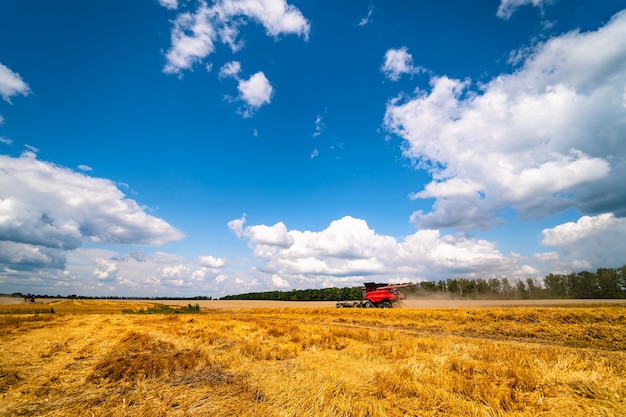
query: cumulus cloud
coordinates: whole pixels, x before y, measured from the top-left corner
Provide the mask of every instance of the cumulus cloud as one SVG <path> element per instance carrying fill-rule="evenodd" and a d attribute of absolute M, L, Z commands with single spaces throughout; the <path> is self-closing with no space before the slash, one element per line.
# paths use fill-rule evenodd
<path fill-rule="evenodd" d="M 124 252 L 125 246 L 92 247 L 82 247 L 63 253 L 51 248 L 10 242 L 0 241 L 0 284 L 11 291 L 42 294 L 120 295 L 149 296 L 170 296 L 225 295 L 229 293 L 237 293 L 244 289 L 258 289 L 259 281 L 251 274 L 239 274 L 226 269 L 227 260 L 210 255 L 203 255 L 195 259 L 187 259 L 179 255 L 160 251 L 152 252 L 136 251 Z"/>
<path fill-rule="evenodd" d="M 517 271 L 521 274 L 525 266 L 517 267 L 515 259 L 507 257 L 500 253 L 492 242 L 478 239 L 466 234 L 444 235 L 434 230 L 421 230 L 400 240 L 390 236 L 378 234 L 363 220 L 348 216 L 334 221 L 325 229 L 318 232 L 310 231 L 288 230 L 281 221 L 272 226 L 262 225 L 245 226 L 245 216 L 229 223 L 230 228 L 238 237 L 247 241 L 257 259 L 264 264 L 258 270 L 270 275 L 268 284 L 278 288 L 286 287 L 287 282 L 293 287 L 308 285 L 359 285 L 366 276 L 377 276 L 386 281 L 391 277 L 401 277 L 415 281 L 426 279 L 443 279 L 458 275 L 469 276 L 498 276 Z"/>
<path fill-rule="evenodd" d="M 238 86 L 238 90 L 240 94 L 240 98 L 252 109 L 257 109 L 263 105 L 270 103 L 273 92 L 273 88 L 263 72 L 257 72 L 248 79 L 246 80 L 239 80 Z"/>
<path fill-rule="evenodd" d="M 30 92 L 30 88 L 22 79 L 20 75 L 16 73 L 1 63 L 0 64 L 0 95 L 6 102 L 11 103 L 11 96 L 20 95 L 27 96 Z"/>
<path fill-rule="evenodd" d="M 210 255 L 206 255 L 202 256 L 199 256 L 197 261 L 199 265 L 206 267 L 213 268 L 222 268 L 227 265 L 226 264 L 226 260 L 222 258 L 217 258 Z"/>
<path fill-rule="evenodd" d="M 31 271 L 43 268 L 63 269 L 65 262 L 65 257 L 62 251 L 55 248 L 51 248 L 40 245 L 35 245 L 18 242 L 4 240 L 0 239 L 0 271 L 5 272 L 9 270 Z"/>
<path fill-rule="evenodd" d="M 158 0 L 161 6 L 171 10 L 174 10 L 178 8 L 178 0 Z"/>
<path fill-rule="evenodd" d="M 222 66 L 219 72 L 219 78 L 234 78 L 238 83 L 238 87 L 239 94 L 238 99 L 243 101 L 246 105 L 241 111 L 244 117 L 249 117 L 259 108 L 263 105 L 270 103 L 273 93 L 273 88 L 263 72 L 257 72 L 247 79 L 242 79 L 239 75 L 241 71 L 241 64 L 237 61 L 233 61 L 227 63 Z"/>
<path fill-rule="evenodd" d="M 96 266 L 92 274 L 101 282 L 108 282 L 115 281 L 118 271 L 116 263 L 114 260 L 98 258 L 94 258 L 93 260 Z"/>
<path fill-rule="evenodd" d="M 163 72 L 179 74 L 184 70 L 188 70 L 214 52 L 216 42 L 228 45 L 232 51 L 237 51 L 244 46 L 242 41 L 238 40 L 240 27 L 251 21 L 261 24 L 269 36 L 275 37 L 292 34 L 302 36 L 307 40 L 310 29 L 309 23 L 298 9 L 284 0 L 219 0 L 210 6 L 204 1 L 200 1 L 197 9 L 192 12 L 184 12 L 179 14 L 174 21 L 171 36 L 171 47 L 166 54 L 167 61 Z"/>
<path fill-rule="evenodd" d="M 381 68 L 381 70 L 387 78 L 393 81 L 398 81 L 403 74 L 413 74 L 421 71 L 421 68 L 413 66 L 413 57 L 408 51 L 408 47 L 402 47 L 398 49 L 390 49 L 385 53 L 384 62 Z"/>
<path fill-rule="evenodd" d="M 404 154 L 432 175 L 432 182 L 422 190 L 411 194 L 411 198 L 435 198 L 431 212 L 414 212 L 413 219 L 420 228 L 460 227 L 467 228 L 487 228 L 501 222 L 496 216 L 503 208 L 512 207 L 522 218 L 541 217 L 573 207 L 587 214 L 614 212 L 624 216 L 626 169 L 626 142 L 617 139 L 626 135 L 626 102 L 624 93 L 626 84 L 626 11 L 613 17 L 608 24 L 594 32 L 581 33 L 574 31 L 512 54 L 512 62 L 519 67 L 510 74 L 502 74 L 473 91 L 471 82 L 442 76 L 432 77 L 430 91 L 417 90 L 412 97 L 400 96 L 389 101 L 384 120 L 386 128 L 402 137 L 406 143 Z"/>
<path fill-rule="evenodd" d="M 0 247 L 2 263 L 5 268 L 40 266 L 59 268 L 64 265 L 65 252 L 77 249 L 84 243 L 159 245 L 181 239 L 183 234 L 163 220 L 147 214 L 144 207 L 139 206 L 134 200 L 126 198 L 110 180 L 90 177 L 48 162 L 37 160 L 34 152 L 25 152 L 22 157 L 14 158 L 0 154 Z M 16 255 L 17 249 L 23 251 L 23 258 Z"/>
<path fill-rule="evenodd" d="M 587 265 L 586 268 L 595 269 L 602 267 L 620 267 L 626 263 L 626 250 L 624 246 L 626 239 L 626 218 L 617 218 L 608 213 L 595 216 L 583 216 L 576 222 L 569 222 L 542 231 L 542 237 L 541 244 L 546 246 L 553 247 L 563 254 L 566 260 L 580 264 Z"/>
<path fill-rule="evenodd" d="M 46 249 L 29 245 L 17 245 L 12 252 L 6 250 L 5 246 L 11 242 L 0 242 L 0 259 L 4 262 L 6 256 L 11 255 L 28 258 L 28 262 L 21 260 L 18 266 L 33 265 L 39 261 L 40 268 L 22 269 L 5 269 L 2 273 L 2 284 L 13 291 L 30 292 L 41 294 L 125 295 L 148 296 L 165 296 L 175 294 L 182 296 L 211 295 L 233 293 L 238 292 L 236 280 L 242 281 L 241 288 L 247 288 L 259 284 L 255 278 L 240 276 L 223 269 L 219 264 L 226 263 L 225 259 L 205 255 L 192 260 L 171 253 L 134 251 L 128 253 L 118 252 L 121 247 L 110 249 L 87 247 L 67 252 L 67 262 L 63 259 L 59 261 L 59 268 L 65 268 L 58 271 L 50 268 L 50 259 L 46 259 L 46 254 L 37 250 Z M 52 255 L 59 253 L 52 251 Z"/>
<path fill-rule="evenodd" d="M 232 61 L 225 64 L 220 68 L 219 73 L 219 78 L 233 77 L 237 79 L 239 74 L 241 70 L 241 66 L 240 62 L 236 61 Z"/>
<path fill-rule="evenodd" d="M 552 3 L 552 0 L 502 0 L 497 10 L 497 16 L 503 19 L 509 19 L 516 10 L 520 7 L 526 5 L 531 5 L 538 8 L 543 9 L 544 5 L 548 5 Z"/>
<path fill-rule="evenodd" d="M 287 248 L 294 243 L 293 237 L 289 234 L 285 225 L 281 221 L 272 226 L 261 225 L 244 227 L 246 219 L 245 213 L 242 218 L 230 221 L 228 224 L 229 229 L 234 232 L 237 237 L 247 239 L 254 245 L 258 244 L 265 245 L 282 247 Z"/>

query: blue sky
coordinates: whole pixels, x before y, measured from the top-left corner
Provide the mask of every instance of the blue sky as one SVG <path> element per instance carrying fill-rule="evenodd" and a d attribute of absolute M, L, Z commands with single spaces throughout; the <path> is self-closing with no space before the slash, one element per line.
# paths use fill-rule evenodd
<path fill-rule="evenodd" d="M 626 165 L 626 14 L 623 1 L 532 0 L 408 2 L 347 1 L 340 4 L 324 1 L 247 0 L 195 1 L 158 0 L 92 2 L 4 0 L 0 4 L 0 291 L 46 294 L 215 296 L 253 291 L 359 285 L 364 281 L 417 281 L 464 277 L 539 279 L 548 273 L 621 266 L 626 263 Z"/>

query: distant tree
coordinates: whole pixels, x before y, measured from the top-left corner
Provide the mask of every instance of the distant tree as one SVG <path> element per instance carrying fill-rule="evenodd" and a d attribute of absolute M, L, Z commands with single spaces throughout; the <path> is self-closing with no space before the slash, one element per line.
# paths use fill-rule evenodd
<path fill-rule="evenodd" d="M 462 297 L 462 293 L 459 288 L 458 281 L 455 279 L 448 279 L 446 282 L 446 286 L 448 290 L 451 294 L 459 293 Z"/>
<path fill-rule="evenodd" d="M 600 288 L 599 290 L 601 298 L 622 298 L 622 293 L 621 282 L 619 273 L 619 269 L 611 269 L 599 268 L 596 273 L 598 285 Z"/>
<path fill-rule="evenodd" d="M 488 283 L 485 279 L 477 279 L 475 282 L 475 290 L 477 295 L 481 295 L 482 296 L 486 295 L 490 293 L 490 287 Z"/>
<path fill-rule="evenodd" d="M 536 285 L 534 280 L 528 277 L 527 282 L 528 294 L 528 298 L 532 299 L 533 298 L 540 298 L 540 288 Z"/>
<path fill-rule="evenodd" d="M 528 295 L 527 289 L 525 284 L 523 280 L 519 280 L 517 281 L 516 282 L 515 289 L 516 297 L 521 299 L 525 299 L 529 298 Z"/>
<path fill-rule="evenodd" d="M 545 277 L 543 281 L 546 289 L 550 297 L 564 297 L 568 296 L 569 290 L 568 281 L 566 276 L 561 274 L 555 274 L 551 273 Z"/>
<path fill-rule="evenodd" d="M 459 278 L 458 283 L 459 291 L 462 297 L 471 294 L 475 291 L 475 281 L 463 278 Z"/>
<path fill-rule="evenodd" d="M 502 284 L 500 280 L 496 278 L 491 278 L 493 279 L 489 279 L 488 283 L 489 289 L 492 294 L 500 296 L 502 292 Z"/>
<path fill-rule="evenodd" d="M 505 276 L 501 281 L 501 285 L 503 297 L 507 299 L 513 296 L 514 292 L 514 289 L 507 278 Z"/>
<path fill-rule="evenodd" d="M 570 284 L 573 298 L 586 299 L 598 297 L 600 292 L 598 282 L 597 275 L 588 271 L 582 271 L 576 274 L 570 274 Z"/>

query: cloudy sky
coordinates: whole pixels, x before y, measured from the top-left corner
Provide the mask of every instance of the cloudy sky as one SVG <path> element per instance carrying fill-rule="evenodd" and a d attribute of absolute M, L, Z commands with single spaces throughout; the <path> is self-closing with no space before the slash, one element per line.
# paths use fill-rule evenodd
<path fill-rule="evenodd" d="M 3 0 L 0 4 L 0 291 L 58 295 L 218 296 L 254 291 L 354 286 L 366 281 L 417 281 L 464 277 L 540 278 L 551 272 L 573 272 L 626 265 L 626 11 L 622 0 L 510 0 L 460 1 L 347 0 L 341 3 L 319 0 L 166 0 L 54 1 Z"/>

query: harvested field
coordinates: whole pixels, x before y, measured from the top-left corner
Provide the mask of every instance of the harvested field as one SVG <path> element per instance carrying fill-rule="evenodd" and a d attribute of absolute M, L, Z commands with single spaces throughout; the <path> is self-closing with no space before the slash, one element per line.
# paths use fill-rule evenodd
<path fill-rule="evenodd" d="M 482 300 L 460 299 L 430 298 L 412 299 L 403 301 L 403 308 L 461 308 L 484 307 L 531 306 L 565 306 L 588 305 L 626 305 L 626 299 L 552 299 L 530 300 Z M 161 304 L 185 306 L 189 304 L 197 304 L 206 309 L 216 309 L 233 310 L 255 308 L 318 308 L 335 307 L 335 301 L 282 301 L 260 300 L 166 300 L 162 301 L 146 300 L 123 300 L 107 301 L 111 303 L 138 303 Z M 0 297 L 0 305 L 7 304 L 15 304 L 37 306 L 62 301 L 65 299 L 38 299 L 36 303 L 22 303 L 20 298 L 6 297 Z M 105 300 L 79 300 L 73 301 L 89 301 L 97 303 Z"/>
<path fill-rule="evenodd" d="M 403 301 L 403 308 L 462 308 L 485 307 L 530 306 L 564 306 L 587 305 L 626 305 L 626 299 L 609 300 L 605 299 L 593 300 L 569 299 L 547 300 L 481 300 L 449 299 L 412 299 Z M 214 309 L 225 309 L 230 310 L 256 308 L 322 308 L 335 307 L 335 301 L 281 301 L 259 300 L 212 300 L 184 301 L 167 301 L 166 304 L 179 305 L 185 305 L 189 303 L 198 304 L 203 308 Z"/>
<path fill-rule="evenodd" d="M 144 309 L 155 304 L 88 300 L 66 300 L 53 303 L 56 314 L 0 314 L 2 349 L 0 356 L 0 416 L 305 416 L 623 416 L 626 405 L 626 305 L 487 307 L 377 309 L 295 308 L 277 308 L 206 309 L 200 314 L 141 315 L 121 314 L 122 309 Z"/>

